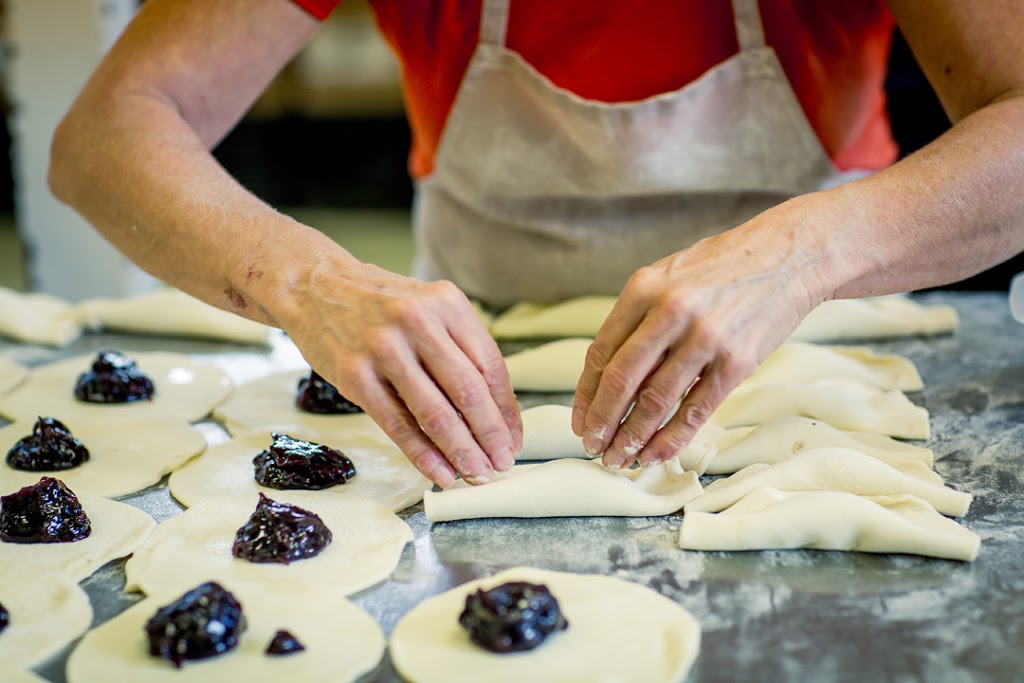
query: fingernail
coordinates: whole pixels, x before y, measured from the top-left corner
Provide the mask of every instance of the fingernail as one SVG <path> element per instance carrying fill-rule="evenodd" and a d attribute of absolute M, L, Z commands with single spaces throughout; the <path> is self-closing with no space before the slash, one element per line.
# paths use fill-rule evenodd
<path fill-rule="evenodd" d="M 515 449 L 510 445 L 500 449 L 497 458 L 493 459 L 493 464 L 496 470 L 502 472 L 508 471 L 515 464 L 516 453 Z"/>
<path fill-rule="evenodd" d="M 650 468 L 658 466 L 664 464 L 668 458 L 664 458 L 659 455 L 655 455 L 649 457 L 645 459 L 641 459 L 640 463 L 641 467 L 646 468 Z"/>
<path fill-rule="evenodd" d="M 489 483 L 493 480 L 493 475 L 489 473 L 485 474 L 482 474 L 464 477 L 467 483 L 476 486 Z"/>
<path fill-rule="evenodd" d="M 515 453 L 522 449 L 523 440 L 523 436 L 521 427 L 515 425 L 510 431 L 512 443 L 511 448 L 514 454 Z"/>
<path fill-rule="evenodd" d="M 604 440 L 607 433 L 607 427 L 603 426 L 599 426 L 590 430 L 584 437 L 584 447 L 587 453 L 593 456 L 601 454 L 606 449 Z"/>
<path fill-rule="evenodd" d="M 613 456 L 609 458 L 606 454 L 606 459 L 602 461 L 603 466 L 610 472 L 615 472 L 620 470 L 623 462 L 620 458 Z"/>

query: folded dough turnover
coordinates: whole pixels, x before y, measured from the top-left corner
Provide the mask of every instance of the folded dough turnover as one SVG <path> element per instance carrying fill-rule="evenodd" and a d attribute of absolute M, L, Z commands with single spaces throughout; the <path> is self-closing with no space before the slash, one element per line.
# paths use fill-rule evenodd
<path fill-rule="evenodd" d="M 583 371 L 587 351 L 591 343 L 592 339 L 572 338 L 547 343 L 518 352 L 505 358 L 513 389 L 520 391 L 553 392 L 573 392 Z"/>
<path fill-rule="evenodd" d="M 52 573 L 41 573 L 9 567 L 0 571 L 0 602 L 9 612 L 10 623 L 0 634 L 0 680 L 9 683 L 10 679 L 5 676 L 4 666 L 29 668 L 38 665 L 59 652 L 88 629 L 93 617 L 89 598 L 76 582 Z"/>
<path fill-rule="evenodd" d="M 606 296 L 584 296 L 551 305 L 523 302 L 514 305 L 495 318 L 488 327 L 495 340 L 513 340 L 539 338 L 594 337 L 616 303 L 616 297 Z"/>
<path fill-rule="evenodd" d="M 551 460 L 561 458 L 592 458 L 583 448 L 581 438 L 572 431 L 571 421 L 572 411 L 571 407 L 558 404 L 546 404 L 533 407 L 522 411 L 523 429 L 523 448 L 517 455 L 517 461 Z"/>
<path fill-rule="evenodd" d="M 864 495 L 890 495 L 911 494 L 925 500 L 943 514 L 962 517 L 967 511 L 972 499 L 970 494 L 915 478 L 877 459 L 859 452 L 842 448 L 826 447 L 803 451 L 792 457 L 772 465 L 758 464 L 748 466 L 730 477 L 718 480 L 708 485 L 701 496 L 686 504 L 685 511 L 714 512 L 728 508 L 754 489 L 767 486 L 787 491 L 832 490 Z"/>
<path fill-rule="evenodd" d="M 852 380 L 832 380 L 810 383 L 779 383 L 762 385 L 747 391 L 737 390 L 730 394 L 710 418 L 710 422 L 723 427 L 731 427 L 762 424 L 778 417 L 791 416 L 803 416 L 825 421 L 838 428 L 851 431 L 862 431 L 908 439 L 926 439 L 930 436 L 928 410 L 914 404 L 900 391 L 886 391 Z"/>
<path fill-rule="evenodd" d="M 0 396 L 19 385 L 29 374 L 29 369 L 22 365 L 13 361 L 0 357 Z"/>
<path fill-rule="evenodd" d="M 784 344 L 769 355 L 753 374 L 740 385 L 739 390 L 775 383 L 805 383 L 824 380 L 845 379 L 854 380 L 885 390 L 920 391 L 923 387 L 922 380 L 914 364 L 907 358 L 893 354 L 879 354 L 866 347 L 850 347 L 828 346 L 792 341 Z"/>
<path fill-rule="evenodd" d="M 941 478 L 931 470 L 934 457 L 930 449 L 897 441 L 885 436 L 867 432 L 849 432 L 836 429 L 824 421 L 798 416 L 787 416 L 774 419 L 755 427 L 737 427 L 726 429 L 713 424 L 706 424 L 691 444 L 678 455 L 684 469 L 694 469 L 700 474 L 730 474 L 756 463 L 774 464 L 805 450 L 829 446 L 846 448 L 864 453 L 896 467 L 913 476 L 941 484 Z M 716 448 L 716 454 L 701 468 L 708 443 Z"/>
<path fill-rule="evenodd" d="M 460 480 L 450 489 L 440 492 L 427 491 L 424 496 L 424 507 L 427 520 L 433 522 L 466 519 L 503 517 L 516 518 L 588 516 L 657 516 L 671 514 L 702 492 L 696 472 L 684 472 L 674 459 L 660 466 L 644 469 L 640 468 L 610 472 L 597 460 L 562 459 L 536 465 L 518 466 L 489 484 L 471 487 Z"/>
<path fill-rule="evenodd" d="M 902 295 L 891 295 L 871 298 L 826 301 L 813 310 L 801 323 L 791 335 L 789 339 L 808 341 L 876 339 L 909 336 L 932 336 L 956 331 L 958 324 L 958 316 L 954 307 L 943 305 L 925 306 Z"/>
<path fill-rule="evenodd" d="M 79 337 L 82 331 L 82 324 L 79 316 L 71 304 L 64 300 L 44 293 L 20 293 L 7 288 L 0 287 L 0 337 L 6 337 L 19 342 L 57 347 L 64 347 Z"/>
<path fill-rule="evenodd" d="M 684 515 L 679 538 L 680 548 L 691 550 L 722 551 L 808 548 L 827 550 L 842 550 L 878 553 L 903 553 L 966 561 L 975 560 L 980 546 L 979 536 L 952 520 L 944 517 L 928 503 L 912 495 L 862 497 L 851 493 L 832 491 L 783 492 L 770 487 L 753 489 L 730 508 L 720 513 L 688 512 Z"/>

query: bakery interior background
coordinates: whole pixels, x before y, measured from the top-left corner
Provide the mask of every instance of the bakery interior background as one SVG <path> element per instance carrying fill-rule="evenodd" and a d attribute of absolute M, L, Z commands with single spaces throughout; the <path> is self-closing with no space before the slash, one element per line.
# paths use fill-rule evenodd
<path fill-rule="evenodd" d="M 271 204 L 324 231 L 364 259 L 407 273 L 412 250 L 409 213 L 413 190 L 406 169 L 410 133 L 403 113 L 398 71 L 388 48 L 378 35 L 367 0 L 346 0 L 298 57 L 288 65 L 234 131 L 215 150 L 216 157 L 241 182 Z M 0 0 L 3 41 L 0 53 L 0 104 L 3 114 L 0 142 L 8 151 L 8 164 L 0 164 L 0 285 L 21 290 L 40 287 L 54 290 L 36 276 L 31 264 L 37 256 L 27 245 L 41 242 L 31 220 L 45 221 L 44 229 L 59 236 L 61 220 L 48 220 L 47 198 L 25 188 L 38 182 L 44 163 L 47 121 L 68 105 L 91 66 L 81 66 L 82 54 L 61 54 L 60 50 L 85 52 L 92 65 L 135 6 L 132 0 Z M 944 131 L 950 124 L 900 35 L 895 35 L 886 87 L 893 130 L 903 156 L 914 151 Z M 954 288 L 1005 290 L 1012 274 L 1024 270 L 1024 258 L 1019 256 Z M 66 16 L 69 11 L 85 13 L 86 23 L 75 28 L 76 40 L 64 40 L 53 23 L 41 23 L 43 17 Z M 69 298 L 131 292 L 89 291 L 85 288 L 53 292 Z M 61 68 L 72 59 L 82 74 L 71 74 Z M 56 216 L 74 217 L 57 209 Z"/>

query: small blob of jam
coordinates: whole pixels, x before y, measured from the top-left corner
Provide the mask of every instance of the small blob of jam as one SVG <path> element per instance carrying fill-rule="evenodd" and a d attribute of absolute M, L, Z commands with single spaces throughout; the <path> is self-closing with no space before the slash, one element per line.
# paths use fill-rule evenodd
<path fill-rule="evenodd" d="M 114 350 L 104 350 L 99 353 L 90 370 L 79 376 L 75 389 L 75 396 L 82 401 L 96 403 L 124 403 L 151 399 L 154 393 L 154 386 L 151 380 L 139 371 L 134 361 Z"/>
<path fill-rule="evenodd" d="M 8 627 L 10 622 L 8 610 L 0 603 L 0 634 Z"/>
<path fill-rule="evenodd" d="M 292 561 L 314 557 L 324 550 L 332 541 L 332 533 L 317 515 L 300 507 L 276 502 L 261 493 L 255 512 L 236 533 L 232 549 L 233 556 L 255 563 L 277 563 L 288 564 Z"/>
<path fill-rule="evenodd" d="M 12 468 L 25 471 L 57 471 L 70 469 L 78 466 L 89 459 L 89 451 L 79 440 L 75 438 L 64 424 L 54 418 L 39 417 L 33 427 L 32 434 L 17 441 L 7 454 L 6 461 Z"/>
<path fill-rule="evenodd" d="M 149 644 L 149 653 L 167 660 L 180 669 L 184 661 L 205 659 L 223 654 L 236 646 L 240 636 L 247 628 L 241 605 L 233 595 L 215 582 L 208 582 L 188 591 L 176 601 L 159 609 L 145 626 Z"/>
<path fill-rule="evenodd" d="M 271 656 L 281 656 L 300 652 L 306 649 L 296 637 L 286 630 L 278 630 L 266 649 L 265 654 Z"/>
<path fill-rule="evenodd" d="M 336 387 L 325 380 L 315 371 L 311 370 L 310 376 L 300 379 L 297 389 L 296 406 L 303 411 L 316 414 L 350 414 L 364 412 L 363 409 L 340 394 Z"/>
<path fill-rule="evenodd" d="M 79 541 L 91 536 L 91 524 L 76 495 L 60 480 L 44 476 L 35 484 L 8 495 L 0 497 L 0 541 L 25 544 L 40 543 L 66 543 Z"/>
<path fill-rule="evenodd" d="M 274 433 L 272 446 L 254 457 L 255 481 L 268 488 L 318 490 L 349 482 L 356 474 L 355 466 L 349 458 L 340 452 L 327 446 L 296 439 L 284 434 Z"/>
<path fill-rule="evenodd" d="M 474 643 L 492 652 L 503 654 L 531 650 L 539 646 L 555 631 L 567 629 L 568 623 L 562 615 L 557 600 L 545 586 L 523 582 L 509 582 L 486 591 L 478 590 L 466 598 L 465 608 L 459 618 L 459 622 Z"/>

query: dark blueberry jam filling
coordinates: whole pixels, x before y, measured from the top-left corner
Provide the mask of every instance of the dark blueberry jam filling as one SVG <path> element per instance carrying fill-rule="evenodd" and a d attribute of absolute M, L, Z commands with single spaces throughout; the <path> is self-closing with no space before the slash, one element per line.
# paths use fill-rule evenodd
<path fill-rule="evenodd" d="M 300 652 L 306 649 L 299 640 L 289 632 L 285 630 L 278 630 L 264 653 L 271 656 L 281 656 Z"/>
<path fill-rule="evenodd" d="M 151 399 L 154 393 L 154 386 L 151 380 L 139 371 L 134 362 L 115 350 L 100 351 L 90 370 L 79 376 L 75 389 L 75 395 L 81 401 L 97 403 L 124 403 Z"/>
<path fill-rule="evenodd" d="M 271 447 L 254 457 L 255 479 L 260 485 L 277 489 L 298 489 L 317 490 L 348 482 L 357 474 L 352 460 L 340 452 L 327 446 L 299 440 L 283 434 L 274 433 Z"/>
<path fill-rule="evenodd" d="M 80 441 L 75 438 L 64 424 L 53 418 L 39 417 L 33 427 L 32 434 L 24 437 L 14 444 L 7 454 L 6 461 L 12 468 L 27 471 L 57 471 L 70 469 L 78 466 L 89 459 L 89 451 Z"/>
<path fill-rule="evenodd" d="M 0 633 L 2 633 L 4 629 L 6 629 L 10 622 L 8 610 L 0 603 Z"/>
<path fill-rule="evenodd" d="M 531 650 L 539 646 L 553 633 L 567 628 L 568 623 L 562 615 L 557 600 L 545 586 L 521 582 L 509 582 L 487 591 L 479 590 L 467 597 L 465 607 L 459 618 L 459 623 L 468 633 L 473 642 L 489 651 L 501 654 Z"/>
<path fill-rule="evenodd" d="M 300 379 L 297 389 L 296 404 L 299 409 L 313 414 L 343 414 L 362 413 L 363 409 L 340 394 L 336 388 L 317 373 L 311 370 L 309 377 Z"/>
<path fill-rule="evenodd" d="M 185 660 L 199 660 L 224 654 L 238 644 L 239 637 L 247 628 L 241 605 L 233 595 L 215 582 L 207 582 L 187 592 L 176 601 L 159 609 L 145 625 L 150 654 L 168 660 L 178 669 Z"/>
<path fill-rule="evenodd" d="M 67 543 L 86 539 L 91 533 L 91 524 L 76 495 L 60 480 L 43 476 L 39 482 L 8 495 L 0 497 L 0 541 L 12 543 Z"/>
<path fill-rule="evenodd" d="M 232 549 L 233 556 L 255 563 L 277 563 L 288 564 L 292 561 L 315 557 L 331 543 L 332 533 L 317 515 L 297 506 L 275 502 L 260 492 L 260 497 L 255 511 L 248 520 L 236 533 Z"/>

